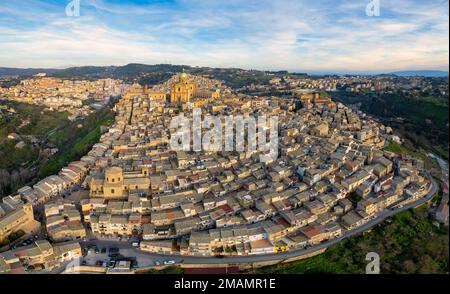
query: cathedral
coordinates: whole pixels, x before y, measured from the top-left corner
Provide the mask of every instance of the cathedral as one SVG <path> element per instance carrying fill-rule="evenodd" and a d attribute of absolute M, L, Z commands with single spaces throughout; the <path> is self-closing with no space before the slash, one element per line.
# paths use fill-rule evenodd
<path fill-rule="evenodd" d="M 183 73 L 179 76 L 179 81 L 173 84 L 170 91 L 170 105 L 181 105 L 185 108 L 187 104 L 193 107 L 199 107 L 207 104 L 209 99 L 215 99 L 220 98 L 220 90 L 212 91 L 205 89 L 199 89 L 195 83 L 189 81 L 187 75 L 183 69 Z"/>
<path fill-rule="evenodd" d="M 194 82 L 189 81 L 188 76 L 183 69 L 183 73 L 179 76 L 178 81 L 174 82 L 169 88 L 157 90 L 151 90 L 146 86 L 142 86 L 136 83 L 124 94 L 124 98 L 129 100 L 137 96 L 145 96 L 152 100 L 164 102 L 170 97 L 170 105 L 174 106 L 191 107 L 200 107 L 207 104 L 210 99 L 216 99 L 221 97 L 219 90 L 200 89 Z"/>
<path fill-rule="evenodd" d="M 171 89 L 170 96 L 170 103 L 173 104 L 183 104 L 189 102 L 194 98 L 197 91 L 196 86 L 194 83 L 190 83 L 187 78 L 187 75 L 183 69 L 183 73 L 180 76 L 180 78 L 178 82 L 173 84 Z"/>

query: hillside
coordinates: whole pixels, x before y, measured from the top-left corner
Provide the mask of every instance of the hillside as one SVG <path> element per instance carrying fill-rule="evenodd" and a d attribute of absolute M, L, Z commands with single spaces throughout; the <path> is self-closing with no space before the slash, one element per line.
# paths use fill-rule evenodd
<path fill-rule="evenodd" d="M 0 67 L 0 77 L 22 76 L 31 76 L 36 74 L 39 73 L 53 74 L 59 71 L 58 69 L 50 69 L 30 68 L 26 69 L 18 68 L 12 68 Z"/>

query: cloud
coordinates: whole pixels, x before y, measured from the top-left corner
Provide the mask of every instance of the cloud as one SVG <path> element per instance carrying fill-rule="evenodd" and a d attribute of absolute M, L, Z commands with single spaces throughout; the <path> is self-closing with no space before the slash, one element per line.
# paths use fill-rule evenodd
<path fill-rule="evenodd" d="M 386 71 L 411 68 L 448 69 L 448 15 L 441 0 L 431 1 L 381 1 L 381 17 L 369 17 L 365 15 L 365 4 L 358 0 L 343 0 L 332 3 L 324 0 L 312 1 L 242 1 L 234 0 L 226 1 L 127 1 L 81 0 L 81 16 L 73 18 L 64 15 L 66 1 L 55 0 L 46 2 L 31 0 L 25 6 L 11 0 L 5 0 L 0 7 L 0 66 L 29 67 L 58 67 L 70 65 L 120 65 L 132 62 L 189 64 L 203 66 L 238 67 L 260 69 L 281 69 L 305 71 Z"/>

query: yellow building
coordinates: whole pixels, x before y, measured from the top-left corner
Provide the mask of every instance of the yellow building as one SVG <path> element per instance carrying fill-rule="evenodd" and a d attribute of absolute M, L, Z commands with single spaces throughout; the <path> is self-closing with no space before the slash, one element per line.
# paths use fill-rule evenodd
<path fill-rule="evenodd" d="M 311 130 L 311 135 L 316 136 L 322 137 L 328 135 L 329 131 L 329 127 L 327 122 L 323 122 L 321 123 Z"/>
<path fill-rule="evenodd" d="M 312 93 L 304 93 L 300 95 L 300 101 L 304 104 L 309 104 L 313 103 L 315 105 L 333 105 L 334 103 L 330 98 L 326 97 L 322 97 L 320 93 L 318 92 L 314 92 Z"/>
<path fill-rule="evenodd" d="M 117 199 L 127 199 L 130 193 L 137 192 L 150 192 L 150 179 L 146 177 L 148 171 L 143 170 L 141 174 L 132 174 L 132 177 L 123 172 L 122 168 L 118 167 L 111 167 L 106 169 L 104 178 L 92 178 L 90 185 L 90 196 L 94 198 Z"/>
<path fill-rule="evenodd" d="M 144 87 L 138 84 L 134 84 L 123 96 L 124 98 L 128 100 L 138 96 L 145 96 L 152 100 L 156 100 L 165 102 L 166 100 L 167 94 L 163 92 L 153 91 L 149 90 L 146 84 Z"/>
<path fill-rule="evenodd" d="M 217 99 L 221 97 L 220 90 L 211 91 L 207 89 L 198 89 L 197 85 L 189 81 L 187 75 L 183 68 L 183 73 L 179 76 L 179 81 L 173 84 L 171 88 L 170 95 L 170 103 L 173 105 L 181 105 L 185 106 L 186 103 L 188 103 L 193 107 L 199 107 L 203 106 L 207 104 L 209 99 Z"/>
<path fill-rule="evenodd" d="M 40 223 L 34 219 L 33 208 L 31 203 L 25 203 L 20 207 L 8 213 L 4 216 L 0 218 L 0 241 L 5 240 L 11 233 L 17 232 L 21 230 L 28 234 L 33 234 L 37 232 L 40 228 Z"/>
<path fill-rule="evenodd" d="M 173 84 L 171 90 L 170 99 L 170 103 L 173 104 L 177 104 L 189 102 L 194 98 L 194 94 L 196 93 L 196 86 L 194 83 L 190 83 L 188 80 L 187 75 L 183 69 L 183 72 L 180 76 L 179 82 Z"/>
<path fill-rule="evenodd" d="M 91 227 L 94 234 L 106 236 L 116 235 L 121 236 L 125 235 L 130 236 L 133 232 L 137 232 L 141 230 L 141 215 L 137 213 L 133 213 L 129 215 L 119 215 L 105 214 L 95 215 L 91 217 Z"/>
<path fill-rule="evenodd" d="M 35 243 L 25 247 L 20 247 L 11 251 L 0 253 L 0 273 L 25 273 L 21 268 L 25 267 L 29 270 L 38 270 L 42 269 L 51 270 L 65 262 L 67 262 L 82 257 L 82 250 L 79 243 L 73 241 L 51 245 L 47 240 L 37 240 Z"/>
<path fill-rule="evenodd" d="M 50 270 L 57 266 L 57 260 L 55 257 L 53 248 L 51 244 L 46 240 L 39 240 L 34 242 L 35 244 L 25 247 L 20 248 L 15 250 L 14 254 L 18 257 L 22 264 L 35 267 L 39 265 L 43 266 L 45 269 Z"/>
<path fill-rule="evenodd" d="M 56 258 L 59 262 L 65 262 L 73 260 L 77 258 L 81 258 L 83 256 L 81 247 L 79 242 L 74 241 L 70 241 L 68 242 L 61 243 L 55 244 L 53 246 L 54 254 Z"/>
<path fill-rule="evenodd" d="M 76 222 L 72 224 L 62 224 L 53 226 L 47 229 L 48 234 L 54 242 L 68 241 L 80 239 L 86 237 L 86 231 L 82 224 L 80 222 Z"/>
<path fill-rule="evenodd" d="M 175 251 L 172 240 L 160 240 L 158 241 L 142 241 L 140 244 L 140 249 L 143 251 L 162 254 L 173 254 Z"/>

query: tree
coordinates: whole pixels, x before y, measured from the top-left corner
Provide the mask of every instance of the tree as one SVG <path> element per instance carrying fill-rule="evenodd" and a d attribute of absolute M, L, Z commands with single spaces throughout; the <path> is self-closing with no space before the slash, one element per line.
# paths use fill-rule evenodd
<path fill-rule="evenodd" d="M 20 175 L 18 171 L 16 170 L 14 170 L 11 174 L 10 186 L 11 190 L 11 191 L 15 191 L 19 188 L 20 188 L 21 181 L 20 180 Z"/>
<path fill-rule="evenodd" d="M 4 169 L 0 169 L 0 196 L 4 196 L 8 194 L 10 185 L 10 175 L 8 171 Z"/>
<path fill-rule="evenodd" d="M 0 169 L 0 183 L 2 183 L 4 187 L 9 186 L 10 182 L 10 175 L 8 171 L 4 169 Z"/>
<path fill-rule="evenodd" d="M 21 185 L 24 185 L 22 184 L 29 182 L 27 181 L 31 178 L 31 174 L 29 170 L 25 168 L 20 168 L 20 170 L 19 172 Z"/>
<path fill-rule="evenodd" d="M 228 247 L 230 246 L 227 246 L 225 248 L 225 252 L 228 254 L 234 253 L 233 252 L 232 248 Z"/>
<path fill-rule="evenodd" d="M 213 252 L 216 254 L 220 254 L 224 252 L 224 251 L 223 247 L 218 247 L 214 248 Z"/>

